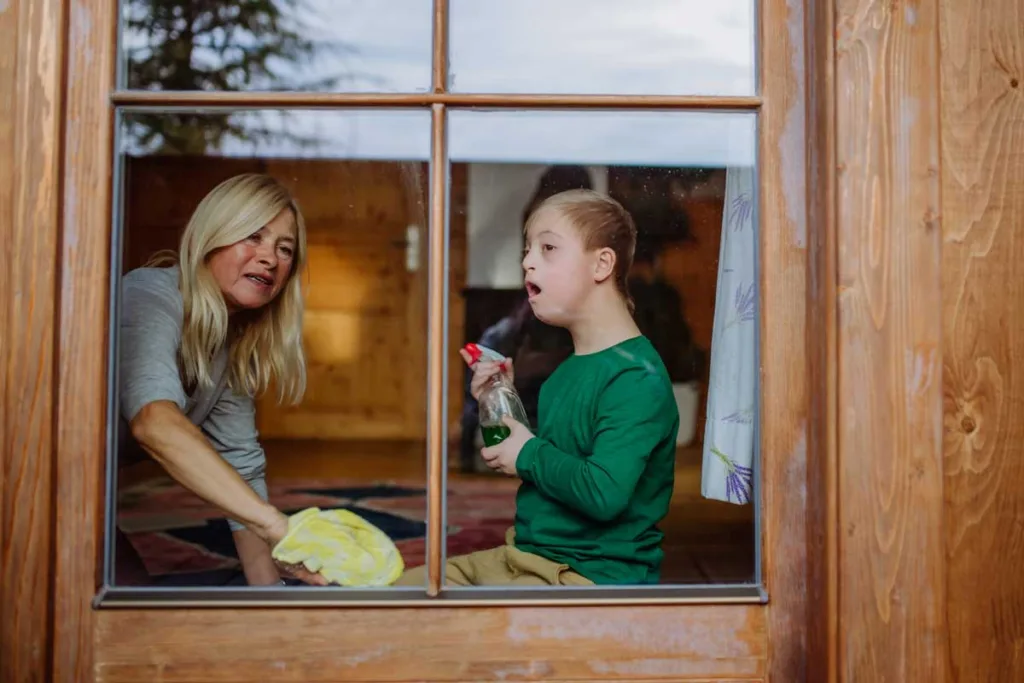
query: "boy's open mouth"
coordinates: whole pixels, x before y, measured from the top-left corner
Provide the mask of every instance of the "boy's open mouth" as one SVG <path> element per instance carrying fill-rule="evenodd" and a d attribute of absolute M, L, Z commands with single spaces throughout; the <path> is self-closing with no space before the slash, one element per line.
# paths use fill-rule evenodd
<path fill-rule="evenodd" d="M 525 284 L 527 293 L 529 298 L 532 298 L 537 295 L 541 292 L 541 288 L 535 284 L 531 282 L 527 281 Z"/>

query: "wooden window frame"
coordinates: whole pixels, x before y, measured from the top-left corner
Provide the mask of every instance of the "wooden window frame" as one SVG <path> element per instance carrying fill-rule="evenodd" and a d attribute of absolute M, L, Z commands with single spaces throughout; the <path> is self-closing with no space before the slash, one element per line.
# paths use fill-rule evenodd
<path fill-rule="evenodd" d="M 26 546 L 25 562 L 40 569 L 52 567 L 51 669 L 53 680 L 337 680 L 339 667 L 358 680 L 459 680 L 497 677 L 503 671 L 549 680 L 632 673 L 686 680 L 805 680 L 805 656 L 813 635 L 807 625 L 819 575 L 817 531 L 825 526 L 811 516 L 825 508 L 812 485 L 819 470 L 808 461 L 808 451 L 828 436 L 812 430 L 812 417 L 823 409 L 811 404 L 811 387 L 827 380 L 813 375 L 817 350 L 808 341 L 828 312 L 816 304 L 817 237 L 807 225 L 816 181 L 808 171 L 826 162 L 810 155 L 808 90 L 816 86 L 808 65 L 824 36 L 813 30 L 814 3 L 760 0 L 757 27 L 760 96 L 748 97 L 446 94 L 447 1 L 435 0 L 433 90 L 417 95 L 123 92 L 114 90 L 117 3 L 112 0 L 39 0 L 51 12 L 41 17 L 58 42 L 49 55 L 64 65 L 65 90 L 56 96 L 64 111 L 37 153 L 57 158 L 61 198 L 48 198 L 59 216 L 59 228 L 41 247 L 54 253 L 53 309 L 39 311 L 43 328 L 52 331 L 53 392 L 43 407 L 54 423 L 52 468 L 40 466 L 28 473 L 32 486 L 51 487 L 53 507 L 39 512 L 46 541 Z M 430 106 L 434 149 L 444 145 L 446 107 L 740 109 L 758 111 L 759 206 L 761 246 L 761 511 L 762 583 L 772 596 L 770 604 L 641 605 L 620 602 L 563 609 L 553 604 L 462 605 L 439 601 L 382 609 L 360 603 L 336 609 L 309 609 L 290 605 L 234 610 L 204 608 L 95 610 L 92 603 L 101 585 L 104 526 L 104 470 L 110 431 L 107 419 L 108 328 L 96 322 L 108 319 L 114 110 L 118 106 L 143 104 L 308 107 Z M 443 534 L 440 504 L 443 444 L 443 382 L 432 381 L 428 400 L 430 505 L 427 542 L 438 543 Z M 445 269 L 436 267 L 444 252 L 444 230 L 430 230 L 430 375 L 438 379 L 443 368 Z M 432 226 L 443 226 L 446 166 L 433 164 L 430 181 Z M 436 583 L 441 554 L 434 553 L 429 566 Z M 46 91 L 28 93 L 37 103 L 48 102 Z M 38 598 L 26 594 L 17 604 L 31 606 Z"/>
<path fill-rule="evenodd" d="M 425 105 L 426 97 L 420 96 L 411 105 L 381 107 L 373 96 L 359 106 L 388 111 L 415 111 L 430 106 L 430 129 L 428 249 L 428 313 L 427 500 L 426 547 L 427 583 L 422 587 L 359 589 L 298 589 L 291 587 L 265 587 L 257 590 L 244 586 L 210 588 L 117 586 L 113 584 L 113 540 L 109 532 L 104 537 L 105 580 L 93 603 L 104 608 L 302 606 L 424 607 L 443 602 L 465 606 L 528 605 L 554 606 L 681 604 L 763 604 L 769 599 L 761 580 L 760 557 L 755 558 L 752 581 L 717 584 L 669 584 L 625 586 L 516 588 L 512 586 L 442 588 L 446 538 L 445 528 L 447 447 L 444 426 L 449 422 L 444 398 L 450 395 L 448 383 L 449 282 L 451 277 L 447 261 L 450 237 L 446 211 L 450 210 L 450 159 L 447 152 L 449 111 L 479 111 L 479 109 L 448 106 L 441 101 Z M 246 110 L 253 106 L 247 98 L 226 108 L 215 93 L 154 93 L 117 91 L 114 100 L 131 99 L 132 105 L 118 104 L 115 125 L 126 115 L 142 111 L 147 113 Z M 614 110 L 632 112 L 651 110 L 637 107 L 627 97 L 618 107 L 596 106 L 589 100 L 566 107 L 513 106 L 499 98 L 489 110 L 525 111 L 563 114 Z M 116 518 L 117 508 L 115 459 L 107 457 L 105 523 Z M 123 248 L 123 235 L 111 235 L 111 293 L 115 294 L 121 271 L 118 258 Z M 744 98 L 742 106 L 699 108 L 726 116 L 737 114 L 756 114 L 758 98 Z M 297 102 L 290 110 L 353 111 L 351 104 L 342 109 L 331 103 L 310 107 L 307 95 L 290 93 Z M 108 379 L 108 414 L 116 414 L 116 383 L 112 375 Z M 114 188 L 124 187 L 123 166 L 115 160 L 112 165 Z M 114 190 L 112 231 L 116 233 L 123 221 L 118 219 L 119 191 Z M 755 460 L 754 501 L 760 499 L 759 465 Z M 676 114 L 693 112 L 692 108 L 675 107 L 669 111 Z M 760 515 L 754 517 L 755 539 L 759 537 Z M 275 95 L 263 106 L 279 108 Z M 116 296 L 110 300 L 111 310 L 117 307 Z M 111 323 L 110 334 L 116 334 L 116 323 Z"/>

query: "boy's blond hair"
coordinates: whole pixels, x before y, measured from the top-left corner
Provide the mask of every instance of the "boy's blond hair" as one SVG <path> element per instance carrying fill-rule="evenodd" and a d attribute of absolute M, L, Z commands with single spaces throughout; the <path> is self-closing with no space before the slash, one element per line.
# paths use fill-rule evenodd
<path fill-rule="evenodd" d="M 609 196 L 592 190 L 578 189 L 561 192 L 550 197 L 538 205 L 527 220 L 524 229 L 527 234 L 541 212 L 548 210 L 556 210 L 578 230 L 583 242 L 584 248 L 590 251 L 607 248 L 612 250 L 616 257 L 613 275 L 616 287 L 626 302 L 631 313 L 634 309 L 634 304 L 628 288 L 628 278 L 636 249 L 637 232 L 633 218 L 621 204 Z"/>

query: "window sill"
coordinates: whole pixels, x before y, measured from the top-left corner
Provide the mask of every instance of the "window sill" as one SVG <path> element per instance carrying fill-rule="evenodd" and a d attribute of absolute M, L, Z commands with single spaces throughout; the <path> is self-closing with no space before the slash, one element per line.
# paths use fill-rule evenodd
<path fill-rule="evenodd" d="M 768 602 L 767 593 L 762 586 L 754 584 L 728 585 L 656 586 L 649 587 L 511 588 L 482 587 L 445 589 L 437 598 L 428 598 L 424 590 L 413 588 L 392 588 L 372 590 L 308 587 L 232 587 L 198 588 L 104 587 L 92 602 L 95 608 L 184 608 L 253 607 L 344 607 L 348 608 L 506 606 L 662 605 L 764 604 Z"/>

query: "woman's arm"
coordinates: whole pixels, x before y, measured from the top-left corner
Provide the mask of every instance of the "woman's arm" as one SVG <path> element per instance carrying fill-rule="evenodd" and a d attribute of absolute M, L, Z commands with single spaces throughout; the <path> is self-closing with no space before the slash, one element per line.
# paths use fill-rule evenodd
<path fill-rule="evenodd" d="M 233 538 L 238 556 L 248 585 L 258 586 L 263 585 L 273 585 L 279 583 L 281 579 L 281 573 L 273 559 L 268 545 L 253 532 L 244 528 L 232 532 Z"/>
<path fill-rule="evenodd" d="M 140 445 L 180 484 L 246 526 L 267 543 L 273 545 L 287 533 L 287 517 L 267 502 L 263 501 L 232 467 L 212 447 L 199 428 L 191 423 L 174 402 L 165 400 L 147 403 L 130 422 L 131 432 Z"/>
<path fill-rule="evenodd" d="M 251 528 L 267 540 L 275 540 L 285 533 L 287 526 L 285 517 L 260 498 L 184 413 L 187 399 L 178 368 L 177 355 L 181 336 L 182 308 L 175 269 L 140 269 L 127 274 L 122 281 L 122 308 L 119 323 L 119 393 L 121 414 L 128 423 L 135 440 L 183 486 Z"/>
<path fill-rule="evenodd" d="M 122 282 L 123 301 L 120 321 L 119 378 L 120 412 L 129 425 L 134 438 L 177 482 L 246 527 L 268 547 L 261 549 L 243 539 L 239 552 L 249 558 L 259 554 L 263 574 L 270 575 L 270 548 L 288 532 L 288 519 L 253 489 L 262 485 L 263 451 L 241 460 L 251 465 L 242 474 L 222 456 L 222 441 L 233 441 L 216 428 L 216 414 L 231 410 L 219 401 L 207 418 L 207 435 L 184 414 L 187 399 L 178 369 L 177 354 L 181 336 L 182 312 L 174 271 L 157 269 L 140 269 L 125 276 Z M 324 584 L 322 577 L 295 570 L 294 575 L 308 583 Z M 254 417 L 249 415 L 250 429 L 255 433 Z M 207 436 L 217 439 L 216 446 Z"/>
<path fill-rule="evenodd" d="M 233 391 L 230 387 L 225 387 L 201 426 L 203 433 L 217 452 L 239 475 L 261 500 L 268 501 L 269 495 L 265 479 L 266 457 L 261 444 L 256 426 L 256 410 L 254 400 L 247 395 Z M 269 546 L 248 529 L 241 520 L 229 517 L 228 521 L 247 582 L 251 585 L 270 585 L 280 581 L 280 573 L 272 558 Z"/>

